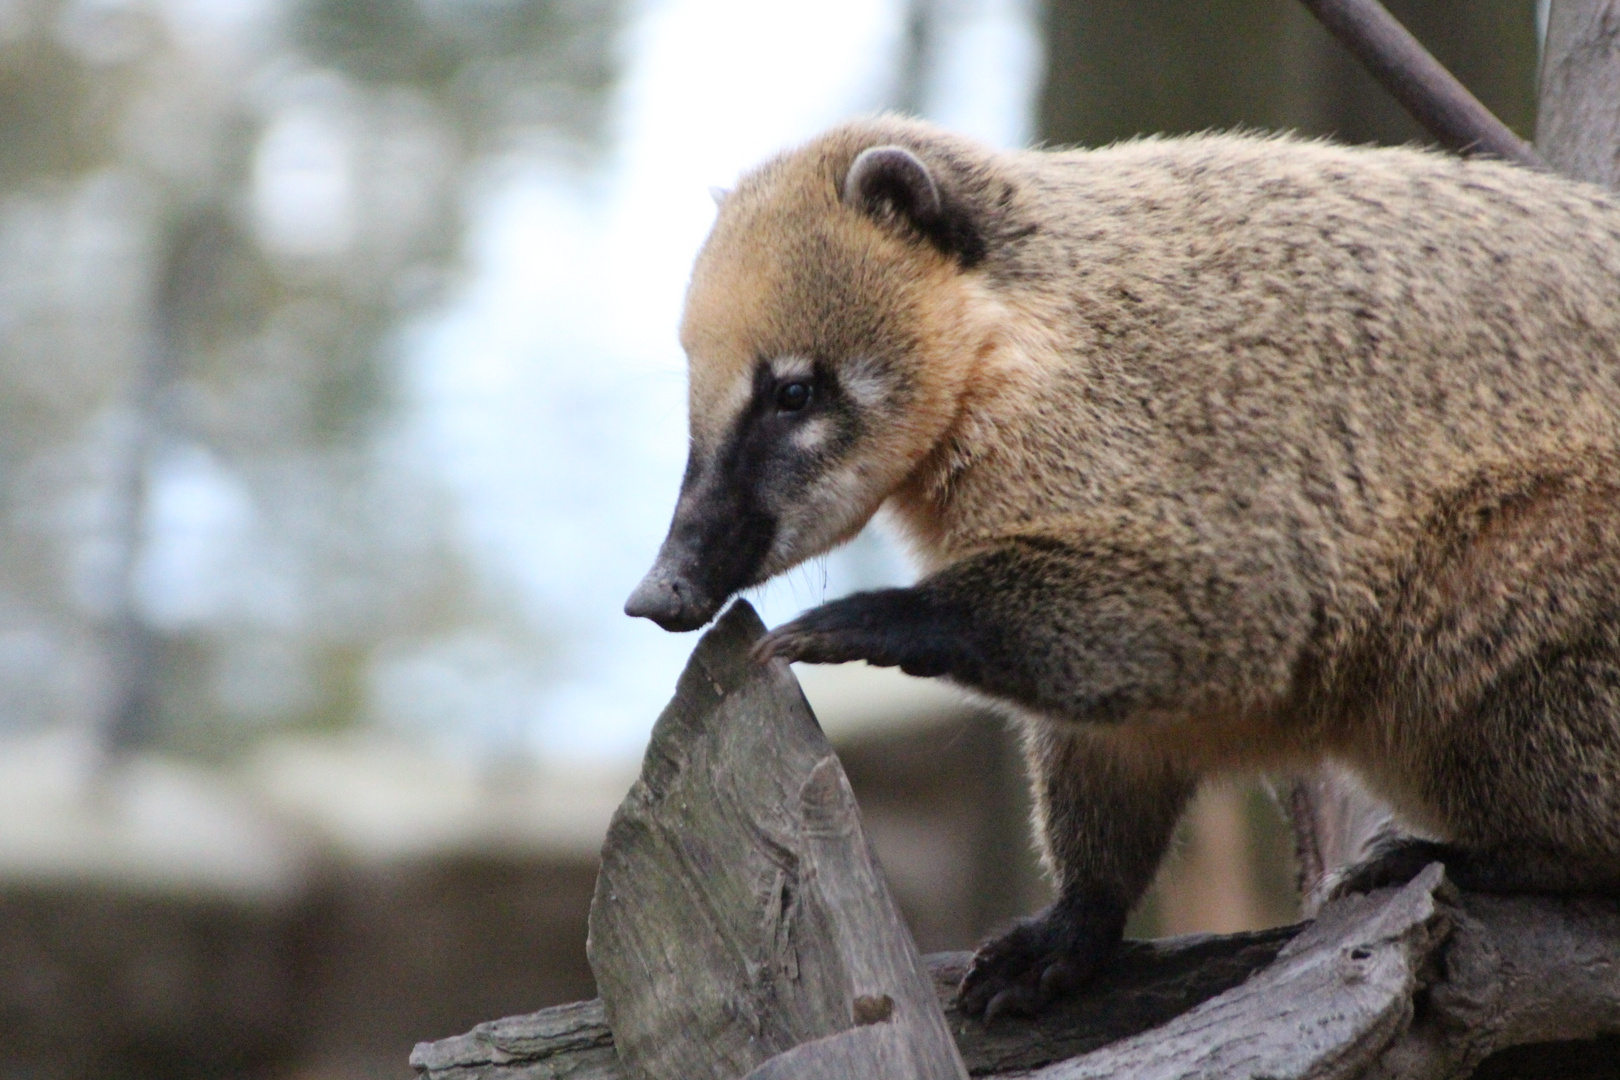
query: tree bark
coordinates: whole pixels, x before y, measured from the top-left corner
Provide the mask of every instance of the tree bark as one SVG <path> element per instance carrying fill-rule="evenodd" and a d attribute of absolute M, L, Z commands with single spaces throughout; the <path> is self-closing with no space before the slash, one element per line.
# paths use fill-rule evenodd
<path fill-rule="evenodd" d="M 1543 55 L 1536 147 L 1552 168 L 1565 175 L 1614 189 L 1620 185 L 1620 0 L 1552 0 Z"/>

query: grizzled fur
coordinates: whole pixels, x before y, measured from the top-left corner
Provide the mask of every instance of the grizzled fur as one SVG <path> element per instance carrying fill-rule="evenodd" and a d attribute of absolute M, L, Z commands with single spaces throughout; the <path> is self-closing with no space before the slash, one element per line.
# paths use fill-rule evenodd
<path fill-rule="evenodd" d="M 982 950 L 963 990 L 970 1011 L 1034 1009 L 1106 960 L 1200 780 L 1217 772 L 1341 763 L 1430 841 L 1400 845 L 1351 877 L 1359 888 L 1399 878 L 1438 856 L 1465 888 L 1620 891 L 1620 204 L 1598 189 L 1490 161 L 1236 134 L 1143 140 L 1094 151 L 995 153 L 921 124 L 889 118 L 847 124 L 759 168 L 727 196 L 694 272 L 682 337 L 691 359 L 692 458 L 668 542 L 628 609 L 679 629 L 702 624 L 728 596 L 849 538 L 883 505 L 926 567 L 918 585 L 835 600 L 774 631 L 765 653 L 814 663 L 859 659 L 950 679 L 1013 706 L 1025 720 L 1039 835 L 1060 899 Z"/>

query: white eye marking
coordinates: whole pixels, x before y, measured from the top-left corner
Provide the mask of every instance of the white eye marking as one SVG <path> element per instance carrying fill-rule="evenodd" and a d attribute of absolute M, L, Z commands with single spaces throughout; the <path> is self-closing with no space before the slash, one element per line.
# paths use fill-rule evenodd
<path fill-rule="evenodd" d="M 805 451 L 814 450 L 829 439 L 833 432 L 833 423 L 829 418 L 820 417 L 802 424 L 791 434 L 790 441 L 795 448 Z"/>
<path fill-rule="evenodd" d="M 774 358 L 768 362 L 773 376 L 779 381 L 785 381 L 799 379 L 809 379 L 814 373 L 813 361 L 808 358 L 790 355 Z"/>
<path fill-rule="evenodd" d="M 838 379 L 840 388 L 859 408 L 872 409 L 883 403 L 890 393 L 890 380 L 882 366 L 870 358 L 858 358 L 846 362 L 839 368 Z"/>

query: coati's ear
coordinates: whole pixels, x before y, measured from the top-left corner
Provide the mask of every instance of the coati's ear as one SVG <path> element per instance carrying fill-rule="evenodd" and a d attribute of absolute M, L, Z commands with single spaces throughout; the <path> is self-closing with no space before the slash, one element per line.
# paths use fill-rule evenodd
<path fill-rule="evenodd" d="M 886 145 L 866 149 L 855 158 L 843 182 L 840 196 L 845 204 L 876 217 L 892 212 L 908 220 L 926 234 L 938 227 L 943 211 L 943 204 L 938 186 L 928 168 L 914 153 L 900 146 Z"/>
<path fill-rule="evenodd" d="M 955 257 L 963 267 L 973 268 L 986 254 L 985 240 L 972 212 L 939 184 L 930 168 L 915 153 L 894 144 L 865 149 L 855 158 L 840 189 L 841 202 L 879 221 L 897 221 L 905 224 L 945 254 Z"/>

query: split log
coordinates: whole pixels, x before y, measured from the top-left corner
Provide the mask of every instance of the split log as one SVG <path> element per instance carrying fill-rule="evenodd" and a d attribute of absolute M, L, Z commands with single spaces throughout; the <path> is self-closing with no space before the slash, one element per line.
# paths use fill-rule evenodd
<path fill-rule="evenodd" d="M 1432 867 L 1406 888 L 1330 904 L 1313 924 L 1245 934 L 1128 943 L 1118 961 L 1092 987 L 1036 1019 L 1006 1018 L 989 1027 L 958 1015 L 952 999 L 970 954 L 953 952 L 927 958 L 933 984 L 970 1075 L 1068 1079 L 1106 1075 L 1236 1077 L 1252 1075 L 1446 1080 L 1470 1076 L 1529 1080 L 1611 1076 L 1620 1057 L 1620 910 L 1604 901 L 1455 894 Z M 595 1000 L 483 1024 L 468 1034 L 417 1047 L 411 1062 L 427 1080 L 628 1080 L 635 1076 L 617 1060 L 603 1005 Z"/>
<path fill-rule="evenodd" d="M 1006 1018 L 989 1027 L 962 1017 L 955 1008 L 955 992 L 972 954 L 965 952 L 941 953 L 925 958 L 932 986 L 971 1075 L 988 1076 L 1021 1073 L 1087 1052 L 1153 1028 L 1239 984 L 1272 961 L 1300 926 L 1224 936 L 1198 935 L 1152 942 L 1127 941 L 1118 963 L 1084 993 L 1059 1003 L 1037 1019 Z M 465 1035 L 418 1045 L 410 1060 L 427 1080 L 628 1080 L 633 1075 L 618 1065 L 604 1006 L 599 1000 L 569 1005 L 479 1025 Z"/>
<path fill-rule="evenodd" d="M 657 1080 L 733 1080 L 792 1050 L 795 1056 L 757 1076 L 813 1075 L 860 1060 L 859 1076 L 967 1080 L 930 980 L 867 842 L 847 779 L 785 661 L 757 662 L 751 652 L 765 630 L 750 605 L 739 601 L 701 641 L 654 731 L 640 777 L 610 824 L 591 913 L 588 952 L 619 1054 L 633 1074 Z"/>

